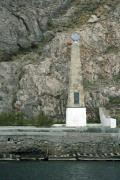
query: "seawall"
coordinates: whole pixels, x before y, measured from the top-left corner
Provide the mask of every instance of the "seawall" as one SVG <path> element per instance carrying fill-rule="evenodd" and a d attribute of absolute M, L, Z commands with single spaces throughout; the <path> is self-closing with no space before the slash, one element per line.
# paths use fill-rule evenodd
<path fill-rule="evenodd" d="M 116 128 L 117 129 L 112 129 L 100 127 L 96 128 L 91 127 L 81 128 L 45 128 L 25 127 L 0 127 L 0 159 L 3 160 L 60 160 L 115 160 L 120 160 L 120 129 Z"/>

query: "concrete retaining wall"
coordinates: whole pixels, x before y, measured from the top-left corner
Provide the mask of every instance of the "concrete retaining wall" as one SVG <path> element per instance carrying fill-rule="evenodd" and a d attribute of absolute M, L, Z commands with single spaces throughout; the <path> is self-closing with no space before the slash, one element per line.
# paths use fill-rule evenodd
<path fill-rule="evenodd" d="M 0 158 L 5 160 L 6 159 L 47 159 L 45 158 L 54 159 L 91 159 L 120 159 L 120 129 L 98 128 L 70 128 L 24 128 L 18 127 L 20 128 L 0 128 Z"/>

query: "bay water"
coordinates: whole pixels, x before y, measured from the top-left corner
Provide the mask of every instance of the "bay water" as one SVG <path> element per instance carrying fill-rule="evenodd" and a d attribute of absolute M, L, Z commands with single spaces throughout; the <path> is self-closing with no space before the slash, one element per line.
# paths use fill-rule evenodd
<path fill-rule="evenodd" d="M 49 161 L 45 162 L 39 161 L 24 161 L 18 162 L 6 161 L 2 161 L 4 162 L 0 162 L 0 180 L 120 180 L 120 162 L 118 161 Z"/>

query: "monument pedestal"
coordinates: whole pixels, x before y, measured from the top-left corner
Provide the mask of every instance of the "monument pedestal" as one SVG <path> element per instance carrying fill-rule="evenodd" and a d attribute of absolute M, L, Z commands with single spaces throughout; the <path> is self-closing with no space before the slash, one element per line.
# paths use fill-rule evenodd
<path fill-rule="evenodd" d="M 86 108 L 77 108 L 73 107 L 75 108 L 67 108 L 66 111 L 66 126 L 69 127 L 82 127 L 86 126 Z"/>

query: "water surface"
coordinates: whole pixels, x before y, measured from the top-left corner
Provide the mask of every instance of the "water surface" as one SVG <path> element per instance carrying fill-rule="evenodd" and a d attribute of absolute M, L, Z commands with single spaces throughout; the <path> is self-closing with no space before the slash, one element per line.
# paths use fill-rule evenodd
<path fill-rule="evenodd" d="M 31 161 L 27 162 L 0 162 L 0 180 L 119 180 L 120 178 L 120 162 L 116 161 L 111 162 L 101 161 L 97 162 L 97 161 L 92 162 L 92 161 L 65 161 L 52 161 L 46 162 Z"/>

